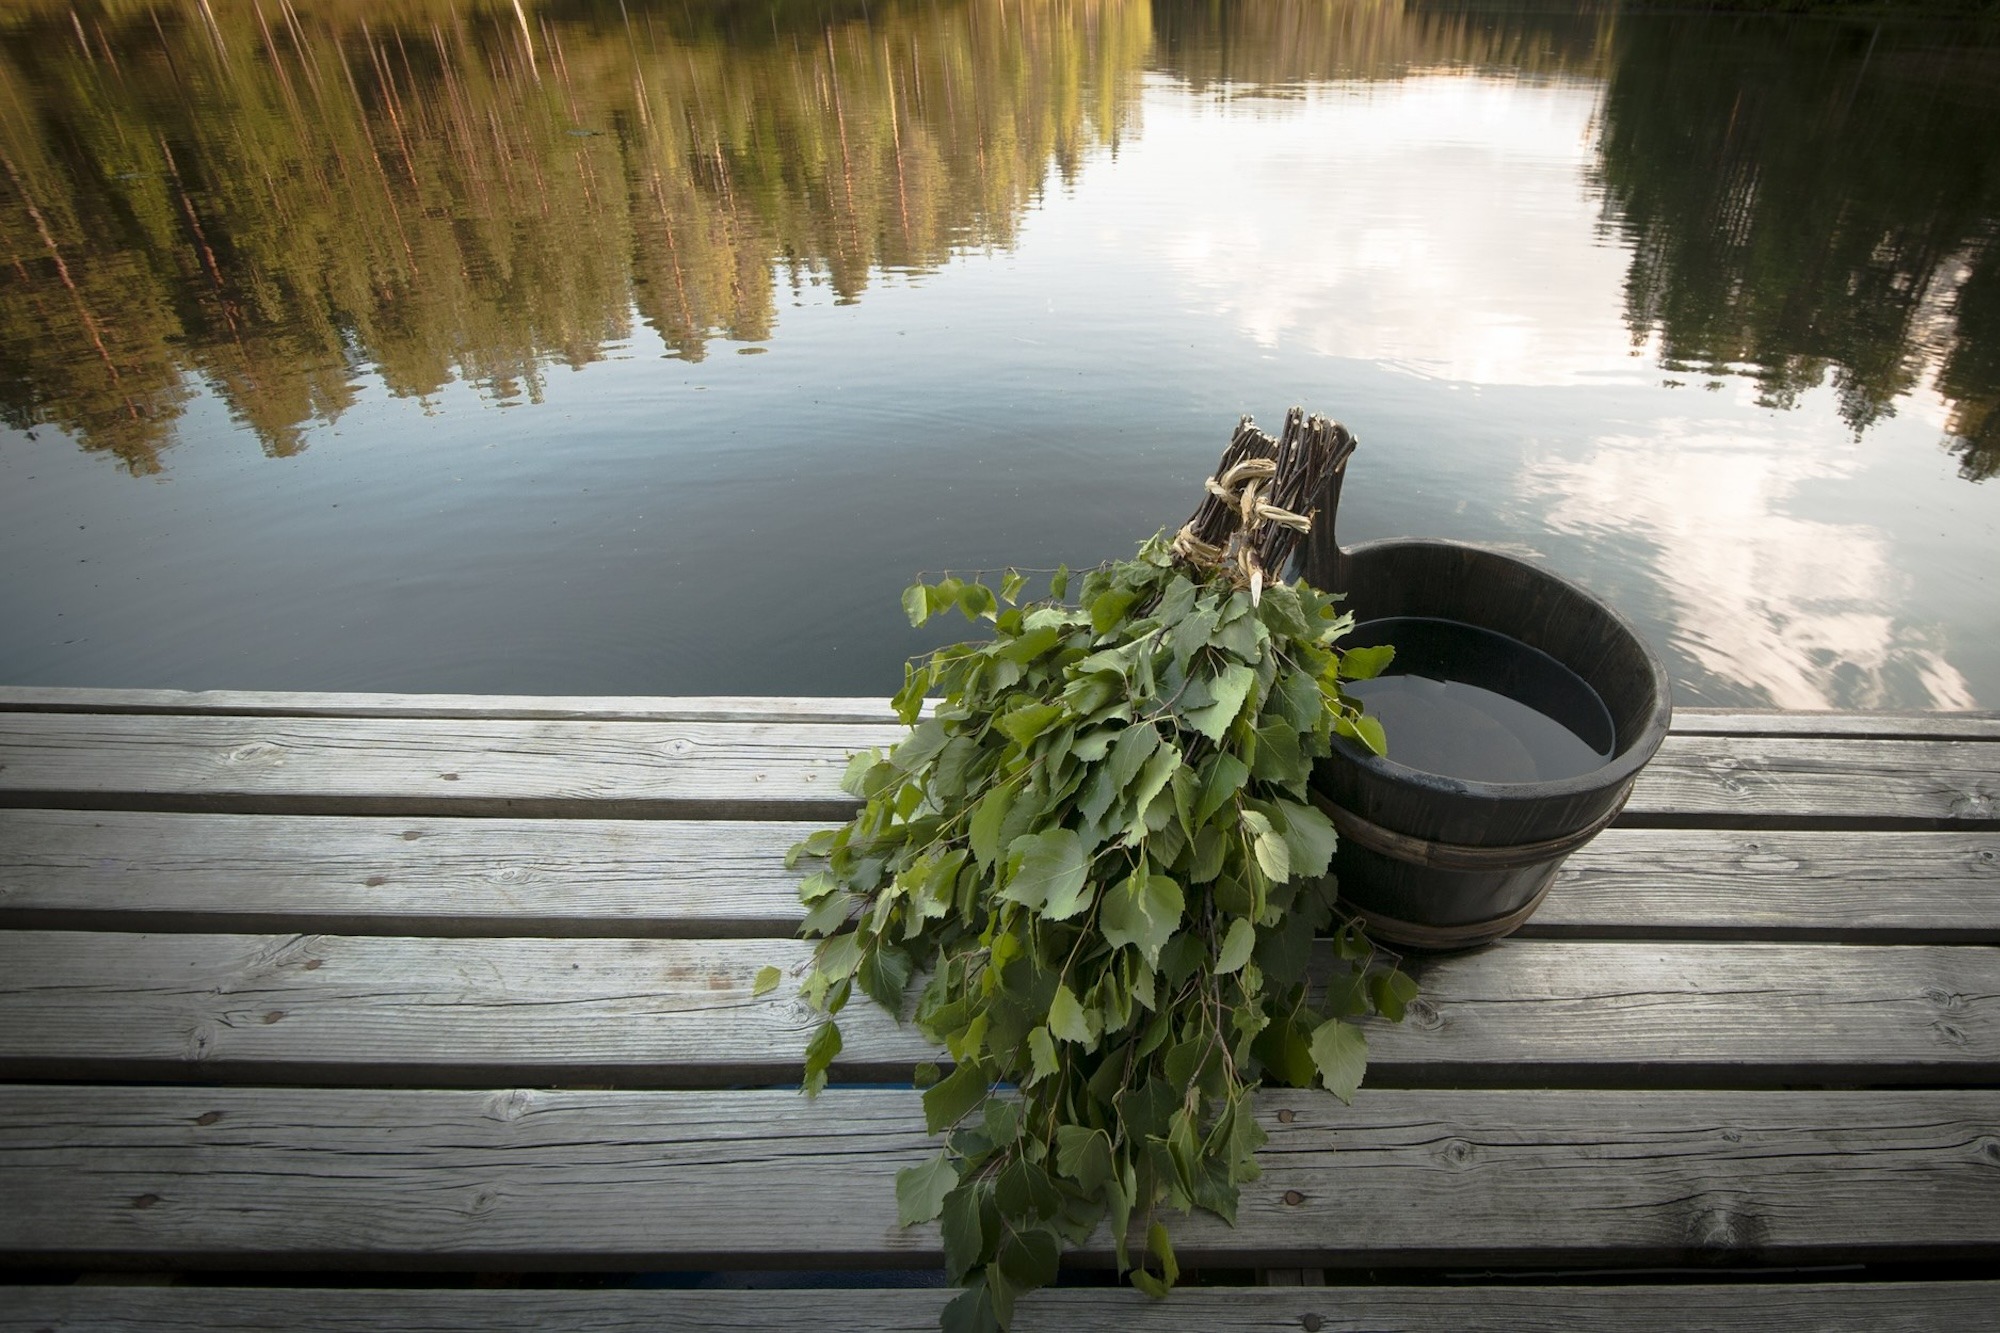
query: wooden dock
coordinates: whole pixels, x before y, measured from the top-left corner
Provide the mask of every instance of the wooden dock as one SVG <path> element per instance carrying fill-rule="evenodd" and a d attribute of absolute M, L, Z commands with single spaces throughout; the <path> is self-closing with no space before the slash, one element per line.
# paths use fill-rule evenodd
<path fill-rule="evenodd" d="M 50 1329 L 932 1329 L 947 1291 L 890 1279 L 940 1265 L 936 1231 L 897 1227 L 892 1175 L 931 1152 L 914 1092 L 892 1086 L 842 1086 L 809 1103 L 792 1091 L 810 1018 L 785 988 L 753 998 L 756 971 L 805 961 L 786 846 L 850 808 L 836 785 L 847 753 L 898 734 L 881 702 L 807 699 L 559 699 L 75 691 L 0 689 L 0 1333 Z M 1323 1093 L 1265 1092 L 1263 1166 L 1234 1230 L 1207 1216 L 1179 1225 L 1181 1260 L 1208 1280 L 1158 1304 L 1114 1286 L 1064 1286 L 1023 1302 L 1022 1329 L 1866 1329 L 1995 1326 L 2000 1237 L 2000 716 L 1685 713 L 1617 825 L 1572 858 L 1539 916 L 1501 945 L 1415 965 L 1425 994 L 1402 1027 L 1374 1026 L 1368 1083 L 1349 1109 Z M 931 1053 L 915 1034 L 857 1003 L 836 1080 L 893 1085 Z M 1084 1275 L 1109 1258 L 1099 1245 L 1069 1264 Z"/>

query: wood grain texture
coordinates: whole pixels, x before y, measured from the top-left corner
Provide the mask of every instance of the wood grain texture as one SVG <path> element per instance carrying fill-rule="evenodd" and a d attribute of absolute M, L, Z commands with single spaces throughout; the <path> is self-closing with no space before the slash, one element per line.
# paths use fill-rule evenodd
<path fill-rule="evenodd" d="M 0 711 L 87 713 L 137 713 L 304 717 L 494 718 L 659 721 L 774 721 L 881 724 L 895 720 L 887 697 L 747 696 L 581 696 L 360 693 L 281 691 L 199 691 L 18 686 L 0 686 Z"/>
<path fill-rule="evenodd" d="M 1676 708 L 1672 727 L 1676 734 L 1909 739 L 2000 740 L 2000 713 L 1985 711 L 1876 711 L 1842 712 Z"/>
<path fill-rule="evenodd" d="M 496 1268 L 878 1267 L 937 1263 L 936 1229 L 897 1226 L 892 1175 L 931 1153 L 914 1091 L 831 1091 L 812 1103 L 788 1093 L 412 1092 L 0 1086 L 0 1257 L 19 1263 Z M 1435 1263 L 1762 1264 L 1880 1260 L 2000 1260 L 2000 1092 L 1362 1092 L 1348 1108 L 1321 1091 L 1260 1094 L 1264 1176 L 1245 1187 L 1236 1228 L 1202 1215 L 1179 1223 L 1175 1245 L 1185 1264 L 1372 1268 Z M 1103 1263 L 1108 1247 L 1100 1236 L 1078 1259 Z"/>
<path fill-rule="evenodd" d="M 17 928 L 269 933 L 716 937 L 793 934 L 802 915 L 783 850 L 820 824 L 805 822 L 466 819 L 433 817 L 259 816 L 143 812 L 0 809 L 0 923 Z M 1857 943 L 2000 942 L 2000 833 L 1882 833 L 1612 829 L 1569 858 L 1550 897 L 1521 933 L 1530 938 L 1837 940 Z"/>
<path fill-rule="evenodd" d="M 557 820 L 188 814 L 120 811 L 0 810 L 0 924 L 30 928 L 361 934 L 676 936 L 792 935 L 803 913 L 795 890 L 800 873 L 784 869 L 785 850 L 823 822 Z"/>
<path fill-rule="evenodd" d="M 177 935 L 11 931 L 0 938 L 0 1075 L 17 1078 L 159 1079 L 460 1086 L 513 1082 L 662 1087 L 794 1082 L 813 1018 L 787 985 L 753 998 L 754 975 L 767 964 L 797 975 L 811 953 L 805 941 Z M 1370 1022 L 1370 1079 L 1377 1086 L 1730 1086 L 2000 1082 L 2000 950 L 1988 948 L 1510 941 L 1475 953 L 1410 962 L 1424 991 L 1401 1026 Z M 935 1049 L 872 1005 L 858 1002 L 840 1016 L 845 1042 L 836 1078 L 899 1082 Z"/>
<path fill-rule="evenodd" d="M 2000 944 L 2000 833 L 1659 830 L 1613 828 L 1570 856 L 1560 870 L 1556 886 L 1520 934 L 1525 938 L 1820 940 L 1865 943 L 1947 942 Z"/>
<path fill-rule="evenodd" d="M 761 696 L 543 696 L 275 691 L 202 691 L 24 686 L 0 686 L 0 710 L 84 713 L 149 713 L 311 717 L 505 718 L 661 721 L 775 721 L 881 723 L 891 721 L 889 701 L 882 697 Z M 1681 734 L 1870 737 L 1878 739 L 2000 739 L 2000 713 L 1985 711 L 1896 711 L 1828 712 L 1679 707 L 1672 729 Z"/>
<path fill-rule="evenodd" d="M 1894 828 L 2000 828 L 2000 748 L 1986 742 L 1672 735 L 1641 774 L 1621 822 L 1627 826 Z"/>
<path fill-rule="evenodd" d="M 490 720 L 288 719 L 39 713 L 0 713 L 0 804 L 333 813 L 474 812 L 482 814 L 578 814 L 620 817 L 840 818 L 853 804 L 837 787 L 847 758 L 853 751 L 896 741 L 903 731 L 896 726 Z"/>
<path fill-rule="evenodd" d="M 852 805 L 837 789 L 840 772 L 850 752 L 896 741 L 901 729 L 888 725 L 699 722 L 675 723 L 501 719 L 272 718 L 0 712 L 0 805 L 203 810 L 252 813 L 451 814 L 617 817 L 837 818 Z M 1623 820 L 1624 824 L 1729 827 L 2000 828 L 2000 747 L 1981 742 L 1674 735 L 1641 776 Z"/>
<path fill-rule="evenodd" d="M 1192 1329 L 1248 1333 L 1296 1333 L 1316 1316 L 1320 1333 L 1684 1333 L 1689 1328 L 1750 1333 L 1921 1333 L 1978 1326 L 2000 1303 L 2000 1282 L 1815 1283 L 1769 1282 L 1736 1284 L 1258 1288 L 1181 1287 L 1164 1303 L 1127 1289 L 1071 1288 L 1034 1292 L 1017 1306 L 1016 1332 L 1113 1328 L 1135 1333 L 1180 1333 Z M 598 1290 L 395 1289 L 70 1286 L 10 1288 L 0 1304 L 0 1333 L 258 1333 L 311 1329 L 318 1333 L 528 1333 L 587 1328 L 597 1333 L 750 1333 L 797 1328 L 823 1333 L 936 1333 L 938 1313 L 951 1291 L 914 1289 Z"/>

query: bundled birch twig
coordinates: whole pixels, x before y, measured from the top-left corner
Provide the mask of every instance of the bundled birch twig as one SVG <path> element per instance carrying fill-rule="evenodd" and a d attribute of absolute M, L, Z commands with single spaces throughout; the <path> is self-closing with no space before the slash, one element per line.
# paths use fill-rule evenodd
<path fill-rule="evenodd" d="M 1299 544 L 1310 531 L 1316 512 L 1311 506 L 1331 476 L 1345 465 L 1357 442 L 1342 424 L 1294 407 L 1288 412 L 1282 435 L 1275 439 L 1255 427 L 1252 417 L 1243 416 L 1214 473 L 1204 482 L 1206 495 L 1172 541 L 1175 558 L 1193 569 L 1221 569 L 1259 601 L 1266 582 L 1283 577 Z"/>

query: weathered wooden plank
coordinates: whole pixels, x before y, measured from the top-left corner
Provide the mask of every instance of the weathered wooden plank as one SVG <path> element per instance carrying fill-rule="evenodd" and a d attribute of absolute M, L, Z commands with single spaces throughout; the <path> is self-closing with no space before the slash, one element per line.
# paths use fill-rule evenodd
<path fill-rule="evenodd" d="M 2000 748 L 1983 742 L 1672 735 L 1640 776 L 1621 822 L 1627 825 L 1779 828 L 2000 827 Z"/>
<path fill-rule="evenodd" d="M 0 925 L 28 928 L 363 934 L 685 936 L 793 935 L 803 912 L 796 895 L 797 873 L 784 869 L 785 850 L 823 822 L 552 820 L 193 814 L 118 811 L 0 810 Z"/>
<path fill-rule="evenodd" d="M 275 717 L 432 718 L 634 721 L 731 721 L 883 724 L 894 720 L 887 697 L 747 696 L 579 696 L 364 693 L 285 691 L 201 691 L 21 686 L 0 686 L 0 711 L 83 713 L 201 714 Z"/>
<path fill-rule="evenodd" d="M 12 1263 L 504 1268 L 869 1267 L 937 1262 L 936 1230 L 897 1226 L 892 1174 L 932 1153 L 914 1091 L 832 1091 L 813 1103 L 787 1093 L 415 1092 L 14 1085 L 0 1089 L 0 1256 Z M 1245 1187 L 1236 1227 L 1196 1216 L 1176 1236 L 1183 1263 L 1332 1267 L 1454 1263 L 1678 1263 L 2000 1259 L 2000 1093 L 1987 1092 L 1364 1092 L 1345 1108 L 1322 1091 L 1260 1094 L 1264 1176 Z M 1102 1241 L 1084 1248 L 1085 1262 L 1107 1257 Z"/>
<path fill-rule="evenodd" d="M 797 940 L 473 939 L 320 936 L 164 935 L 14 931 L 0 935 L 0 1075 L 17 1078 L 186 1079 L 477 1086 L 514 1082 L 665 1087 L 793 1081 L 813 1017 L 786 986 L 754 998 L 751 986 L 760 967 L 802 968 L 811 946 Z M 1677 1086 L 2000 1082 L 2000 950 L 1974 947 L 1843 947 L 1773 944 L 1511 942 L 1475 953 L 1410 962 L 1425 991 L 1402 1026 L 1372 1025 L 1370 1078 L 1376 1085 Z M 841 1015 L 845 1043 L 837 1077 L 895 1081 L 936 1052 L 915 1032 L 862 1002 Z"/>
<path fill-rule="evenodd" d="M 0 685 L 0 711 L 199 713 L 268 716 L 593 719 L 656 721 L 722 720 L 878 723 L 891 719 L 887 697 L 757 696 L 629 696 L 489 695 L 372 692 L 181 690 Z M 1959 739 L 2000 739 L 2000 711 L 1813 711 L 1683 707 L 1675 710 L 1674 730 L 1688 734 L 1710 734 Z"/>
<path fill-rule="evenodd" d="M 2000 1306 L 2000 1282 L 1895 1282 L 1477 1286 L 1180 1288 L 1164 1303 L 1127 1289 L 1061 1288 L 1033 1293 L 1017 1306 L 1017 1331 L 1117 1328 L 1132 1333 L 1177 1333 L 1189 1329 L 1267 1333 L 1378 1333 L 1386 1327 L 1417 1333 L 1575 1333 L 1596 1328 L 1624 1333 L 1682 1333 L 1691 1327 L 1730 1333 L 1930 1333 L 1939 1328 L 1974 1328 Z M 811 1328 L 820 1333 L 936 1333 L 939 1310 L 953 1293 L 944 1289 L 570 1290 L 47 1286 L 9 1288 L 0 1311 L 0 1333 L 257 1333 L 310 1328 L 319 1333 L 526 1333 L 587 1328 L 596 1333 L 762 1333 L 773 1328 Z"/>
<path fill-rule="evenodd" d="M 837 787 L 849 753 L 898 738 L 897 726 L 491 720 L 285 719 L 36 713 L 0 713 L 0 804 L 389 814 L 420 810 L 491 814 L 582 813 L 613 816 L 837 818 L 853 804 Z"/>
<path fill-rule="evenodd" d="M 0 923 L 19 928 L 274 933 L 716 937 L 793 934 L 802 915 L 782 854 L 818 824 L 723 821 L 547 820 L 223 815 L 149 812 L 0 809 Z M 1569 858 L 1550 897 L 1522 933 L 1532 938 L 1839 940 L 1852 943 L 2000 942 L 2000 833 L 1880 833 L 1612 829 Z"/>
<path fill-rule="evenodd" d="M 656 721 L 770 721 L 883 723 L 892 718 L 886 697 L 753 696 L 586 696 L 128 689 L 0 685 L 0 711 L 197 714 L 287 717 L 505 718 Z M 1674 715 L 1674 731 L 1685 734 L 2000 740 L 2000 713 L 1985 711 L 1901 711 L 1825 712 L 1681 707 Z"/>
<path fill-rule="evenodd" d="M 1768 831 L 1611 829 L 1574 854 L 1562 866 L 1556 887 L 1521 932 L 1524 938 L 1836 940 L 1852 943 L 1960 942 L 2000 944 L 2000 833 Z"/>
<path fill-rule="evenodd" d="M 841 765 L 851 751 L 896 740 L 899 727 L 841 724 L 691 723 L 120 715 L 0 712 L 0 805 L 200 809 L 243 812 L 816 818 L 837 817 L 848 804 L 837 788 Z M 1640 778 L 1624 823 L 1750 827 L 2000 827 L 2000 748 L 1980 742 L 1674 736 Z"/>
<path fill-rule="evenodd" d="M 1985 711 L 1803 711 L 1676 708 L 1672 728 L 1676 734 L 1775 737 L 1827 737 L 1887 739 L 2000 740 L 2000 713 Z"/>

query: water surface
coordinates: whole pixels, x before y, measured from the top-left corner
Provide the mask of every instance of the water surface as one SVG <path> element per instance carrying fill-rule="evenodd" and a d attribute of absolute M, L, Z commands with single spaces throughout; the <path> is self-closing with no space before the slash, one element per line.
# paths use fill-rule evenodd
<path fill-rule="evenodd" d="M 915 572 L 1099 561 L 1185 515 L 1240 412 L 1274 424 L 1294 401 L 1344 419 L 1359 435 L 1341 536 L 1444 536 L 1528 551 L 1617 604 L 1663 653 L 1682 702 L 1827 707 L 2000 707 L 2000 623 L 1990 582 L 2000 461 L 2000 41 L 1968 26 L 1270 0 L 1230 6 L 1097 0 L 726 6 L 406 0 L 101 4 L 12 6 L 0 33 L 0 682 L 79 685 L 647 693 L 887 693 L 924 639 L 902 624 L 896 594 Z"/>

